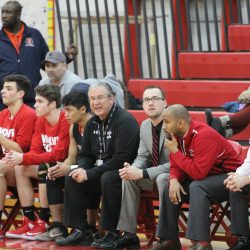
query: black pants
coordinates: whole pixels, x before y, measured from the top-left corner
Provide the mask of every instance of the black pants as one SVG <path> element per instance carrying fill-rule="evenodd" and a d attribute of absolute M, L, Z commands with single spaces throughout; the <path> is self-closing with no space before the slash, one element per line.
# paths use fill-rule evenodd
<path fill-rule="evenodd" d="M 47 179 L 46 182 L 46 186 L 48 201 L 49 205 L 62 204 L 63 204 L 64 190 L 64 183 L 65 177 L 60 177 L 54 180 L 51 180 Z"/>
<path fill-rule="evenodd" d="M 193 240 L 199 241 L 203 241 L 210 242 L 210 208 L 211 204 L 216 204 L 225 201 L 229 200 L 229 193 L 225 186 L 223 182 L 227 176 L 226 174 L 220 174 L 206 177 L 202 180 L 198 180 L 194 181 L 187 180 L 181 183 L 184 189 L 187 193 L 187 195 L 182 195 L 182 201 L 189 203 L 189 209 L 187 229 L 186 234 L 186 238 Z M 166 208 L 161 210 L 159 217 L 159 223 L 158 227 L 162 228 L 160 235 L 164 238 L 168 240 L 176 240 L 179 236 L 179 228 L 178 226 L 179 212 L 181 204 L 176 205 L 172 203 L 169 197 L 169 188 L 167 185 L 162 193 L 168 198 L 163 199 L 161 206 Z"/>
<path fill-rule="evenodd" d="M 230 192 L 231 220 L 232 233 L 238 235 L 250 236 L 249 225 L 249 221 L 248 219 L 249 215 L 248 204 L 248 200 L 250 193 L 250 185 L 246 186 L 242 189 L 242 192 Z"/>
<path fill-rule="evenodd" d="M 106 230 L 115 231 L 119 218 L 122 191 L 121 193 L 121 180 L 119 176 L 118 170 L 106 171 L 100 178 L 99 178 L 82 183 L 78 183 L 69 176 L 66 177 L 65 182 L 64 210 L 64 222 L 65 226 L 81 229 L 81 230 L 87 228 L 88 224 L 86 211 L 91 203 L 95 200 L 102 194 L 101 224 L 102 229 Z"/>

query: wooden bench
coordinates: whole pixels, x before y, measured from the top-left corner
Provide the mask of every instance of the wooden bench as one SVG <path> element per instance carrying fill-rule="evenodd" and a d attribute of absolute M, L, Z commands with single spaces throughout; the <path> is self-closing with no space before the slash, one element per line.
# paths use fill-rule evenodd
<path fill-rule="evenodd" d="M 181 79 L 250 79 L 250 53 L 246 52 L 243 53 L 239 52 L 184 52 L 179 52 L 178 56 L 179 74 Z"/>
<path fill-rule="evenodd" d="M 226 102 L 231 101 L 235 101 L 240 93 L 245 90 L 250 86 L 250 81 L 230 81 L 210 80 L 212 81 L 204 80 L 160 80 L 130 79 L 128 83 L 128 90 L 130 90 L 136 98 L 142 98 L 143 92 L 146 87 L 150 85 L 158 86 L 162 88 L 166 95 L 166 98 L 168 105 L 176 104 L 178 103 L 188 107 L 198 107 L 205 108 L 203 107 L 221 108 Z M 250 72 L 250 66 L 248 70 L 250 74 Z"/>
<path fill-rule="evenodd" d="M 250 25 L 248 24 L 230 24 L 228 27 L 228 32 L 229 50 L 232 51 L 250 51 Z"/>

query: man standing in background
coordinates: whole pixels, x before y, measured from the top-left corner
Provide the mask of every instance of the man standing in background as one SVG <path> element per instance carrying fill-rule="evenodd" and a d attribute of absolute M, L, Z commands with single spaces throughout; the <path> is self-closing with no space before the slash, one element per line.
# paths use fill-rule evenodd
<path fill-rule="evenodd" d="M 2 25 L 0 32 L 0 83 L 2 86 L 2 79 L 9 74 L 21 74 L 27 76 L 31 80 L 32 86 L 28 96 L 26 98 L 24 102 L 33 107 L 35 100 L 35 96 L 34 89 L 41 79 L 40 70 L 42 66 L 41 62 L 44 60 L 46 54 L 49 50 L 47 45 L 41 33 L 37 29 L 29 27 L 23 22 L 21 20 L 22 5 L 17 1 L 7 1 L 2 7 L 1 11 Z M 77 49 L 72 45 L 68 48 L 67 55 L 67 61 L 72 60 L 74 55 L 77 54 Z M 3 109 L 2 99 L 0 105 L 0 109 Z"/>
<path fill-rule="evenodd" d="M 62 98 L 71 91 L 72 87 L 77 83 L 82 81 L 82 79 L 77 75 L 68 70 L 67 67 L 66 58 L 65 56 L 62 52 L 55 50 L 53 51 L 49 51 L 46 55 L 45 60 L 41 63 L 45 65 L 45 69 L 47 76 L 47 78 L 43 79 L 40 81 L 39 85 L 52 84 L 60 87 L 61 97 Z"/>

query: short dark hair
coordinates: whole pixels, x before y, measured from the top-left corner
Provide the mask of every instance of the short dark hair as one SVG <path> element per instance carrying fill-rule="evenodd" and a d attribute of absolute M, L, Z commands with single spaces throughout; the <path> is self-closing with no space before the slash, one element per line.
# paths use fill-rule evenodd
<path fill-rule="evenodd" d="M 21 14 L 23 6 L 17 1 L 14 1 L 10 0 L 8 1 L 3 5 L 12 4 L 14 6 L 15 10 Z"/>
<path fill-rule="evenodd" d="M 46 84 L 44 85 L 39 85 L 34 89 L 36 94 L 41 96 L 48 100 L 50 102 L 56 101 L 56 108 L 59 108 L 61 105 L 61 99 L 60 88 L 58 86 L 50 84 Z"/>
<path fill-rule="evenodd" d="M 88 96 L 85 94 L 87 93 L 75 91 L 71 91 L 71 92 L 64 96 L 62 100 L 62 104 L 65 106 L 67 106 L 71 105 L 79 109 L 83 106 L 87 107 L 86 108 L 86 112 L 90 112 L 90 105 L 88 100 Z"/>
<path fill-rule="evenodd" d="M 158 87 L 160 86 L 148 85 L 150 86 L 146 86 L 144 90 L 144 92 L 149 89 L 155 89 L 153 88 L 159 89 L 159 90 L 161 93 L 163 100 L 164 98 L 165 100 L 166 96 L 162 88 Z"/>
<path fill-rule="evenodd" d="M 5 82 L 15 82 L 17 87 L 17 91 L 21 91 L 21 90 L 25 92 L 24 97 L 26 97 L 28 93 L 31 88 L 31 81 L 24 75 L 9 75 L 5 77 L 4 77 L 3 81 L 3 85 Z"/>
<path fill-rule="evenodd" d="M 164 110 L 165 114 L 166 112 L 170 112 L 175 118 L 177 120 L 183 119 L 184 120 L 185 120 L 189 125 L 191 120 L 190 115 L 186 107 L 180 104 L 176 104 L 172 105 L 168 107 Z"/>

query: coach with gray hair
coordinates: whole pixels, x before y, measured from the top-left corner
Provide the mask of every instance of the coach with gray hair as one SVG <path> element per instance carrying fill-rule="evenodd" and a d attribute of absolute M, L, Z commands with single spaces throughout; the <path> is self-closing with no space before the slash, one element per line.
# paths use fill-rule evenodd
<path fill-rule="evenodd" d="M 72 170 L 66 178 L 65 183 L 65 198 L 64 221 L 65 226 L 74 228 L 73 233 L 65 238 L 59 238 L 55 240 L 58 245 L 90 245 L 93 240 L 89 233 L 89 229 L 86 212 L 88 201 L 93 194 L 101 192 L 102 196 L 101 222 L 100 227 L 107 232 L 104 237 L 92 243 L 92 246 L 96 247 L 104 242 L 113 241 L 118 238 L 118 233 L 116 230 L 119 217 L 121 202 L 122 191 L 121 184 L 121 179 L 119 176 L 119 169 L 122 168 L 125 161 L 132 163 L 136 156 L 139 143 L 139 128 L 137 122 L 131 114 L 117 105 L 114 100 L 114 92 L 108 83 L 101 81 L 90 85 L 88 94 L 91 108 L 94 115 L 85 127 L 81 151 L 79 156 L 78 165 L 72 167 Z"/>

